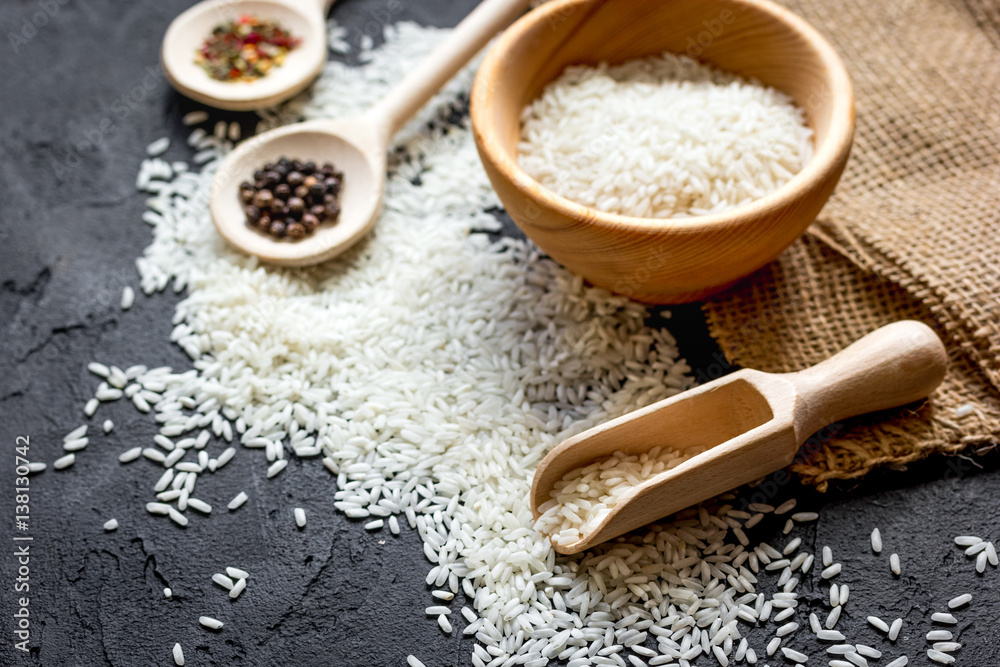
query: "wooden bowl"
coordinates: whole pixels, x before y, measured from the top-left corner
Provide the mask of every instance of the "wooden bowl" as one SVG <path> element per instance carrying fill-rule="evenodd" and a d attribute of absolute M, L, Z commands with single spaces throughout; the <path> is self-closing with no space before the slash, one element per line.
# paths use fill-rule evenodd
<path fill-rule="evenodd" d="M 512 219 L 547 254 L 591 283 L 644 302 L 675 303 L 699 300 L 728 286 L 776 258 L 814 220 L 835 187 L 848 158 L 854 130 L 854 101 L 849 75 L 832 46 L 803 19 L 766 0 L 552 0 L 521 18 L 500 37 L 483 60 L 472 91 L 471 117 L 477 149 L 492 184 Z M 814 135 L 815 156 L 793 179 L 766 197 L 723 213 L 676 220 L 656 220 L 605 213 L 577 204 L 544 188 L 517 165 L 521 113 L 567 65 L 613 63 L 665 52 L 681 53 L 786 92 L 803 108 Z"/>

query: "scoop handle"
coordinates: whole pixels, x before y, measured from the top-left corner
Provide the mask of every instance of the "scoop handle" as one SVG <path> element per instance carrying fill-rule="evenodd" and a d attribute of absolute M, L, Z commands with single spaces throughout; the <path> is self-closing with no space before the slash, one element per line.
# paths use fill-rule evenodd
<path fill-rule="evenodd" d="M 449 80 L 474 56 L 479 52 L 494 35 L 514 20 L 529 5 L 529 0 L 486 0 L 480 4 L 409 74 L 398 84 L 372 110 L 384 121 L 387 134 L 390 138 Z"/>
<path fill-rule="evenodd" d="M 801 441 L 824 426 L 858 415 L 899 406 L 928 397 L 943 380 L 947 364 L 947 351 L 937 334 L 925 324 L 912 320 L 903 320 L 879 328 L 823 362 L 802 371 L 783 375 L 794 384 L 797 396 L 795 415 L 796 433 Z"/>

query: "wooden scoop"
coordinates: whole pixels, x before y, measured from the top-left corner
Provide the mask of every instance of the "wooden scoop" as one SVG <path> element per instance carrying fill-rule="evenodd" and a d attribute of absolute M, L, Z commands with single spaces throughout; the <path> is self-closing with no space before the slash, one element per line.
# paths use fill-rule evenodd
<path fill-rule="evenodd" d="M 708 449 L 630 490 L 593 531 L 571 544 L 554 546 L 562 554 L 576 553 L 787 466 L 805 440 L 822 427 L 857 415 L 899 406 L 927 397 L 943 381 L 948 353 L 937 335 L 925 324 L 910 320 L 893 323 L 874 331 L 826 361 L 797 373 L 773 374 L 744 369 L 606 423 L 570 438 L 548 453 L 535 472 L 530 498 L 534 517 L 539 518 L 538 506 L 550 499 L 551 487 L 569 471 L 620 451 L 638 455 L 658 445 L 677 449 L 704 448 Z"/>

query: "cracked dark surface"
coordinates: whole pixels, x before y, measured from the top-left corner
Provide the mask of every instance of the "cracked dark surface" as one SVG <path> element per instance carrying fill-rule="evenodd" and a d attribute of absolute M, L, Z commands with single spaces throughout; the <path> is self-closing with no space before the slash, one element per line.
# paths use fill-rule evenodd
<path fill-rule="evenodd" d="M 470 664 L 471 641 L 444 635 L 422 609 L 432 602 L 423 579 L 428 569 L 416 534 L 371 533 L 332 511 L 332 484 L 324 468 L 295 461 L 276 480 L 266 480 L 259 456 L 240 455 L 222 473 L 202 482 L 198 495 L 219 509 L 185 529 L 143 511 L 158 471 L 141 463 L 122 467 L 115 456 L 127 447 L 150 442 L 156 425 L 125 403 L 103 404 L 91 423 L 91 443 L 68 472 L 47 471 L 31 479 L 31 652 L 13 649 L 13 456 L 14 437 L 30 435 L 32 459 L 50 462 L 59 456 L 62 436 L 85 420 L 81 409 L 98 382 L 84 367 L 92 359 L 125 366 L 135 363 L 190 368 L 189 359 L 168 340 L 176 294 L 139 295 L 131 312 L 117 308 L 122 286 L 138 284 L 133 262 L 150 240 L 150 230 L 140 219 L 145 198 L 132 187 L 145 144 L 165 134 L 173 138 L 170 159 L 190 159 L 179 117 L 196 106 L 173 93 L 162 79 L 91 149 L 78 147 L 120 97 L 140 85 L 156 63 L 159 40 L 170 19 L 191 4 L 191 0 L 134 3 L 70 0 L 16 54 L 6 35 L 43 6 L 36 0 L 9 0 L 0 6 L 5 91 L 0 97 L 0 312 L 4 353 L 0 359 L 1 444 L 0 511 L 6 545 L 0 552 L 0 665 L 135 666 L 169 664 L 173 642 L 182 643 L 189 665 L 401 666 L 412 652 L 429 666 Z M 778 500 L 793 495 L 823 512 L 822 520 L 798 532 L 816 550 L 828 543 L 845 568 L 838 580 L 851 586 L 851 599 L 838 628 L 854 639 L 925 666 L 930 614 L 959 592 L 971 592 L 976 600 L 959 615 L 960 664 L 987 667 L 999 665 L 1000 584 L 994 568 L 979 576 L 950 538 L 966 532 L 1000 540 L 1000 463 L 996 455 L 976 462 L 938 458 L 901 472 L 876 472 L 868 480 L 818 496 L 793 484 L 775 484 Z M 695 371 L 713 375 L 716 358 L 695 307 L 677 309 L 670 323 Z M 392 16 L 440 25 L 455 24 L 475 0 L 419 0 Z M 363 27 L 386 5 L 382 0 L 340 0 L 334 14 L 348 28 Z M 210 578 L 230 565 L 252 573 L 247 591 L 234 602 Z M 907 619 L 895 648 L 864 621 L 867 614 Z M 802 585 L 804 611 L 825 610 L 826 588 L 807 582 Z M 821 649 L 801 635 L 789 644 L 810 654 L 812 664 L 826 664 Z M 781 521 L 763 523 L 753 534 L 781 546 Z M 867 535 L 879 525 L 887 547 L 881 558 L 872 555 Z M 222 631 L 209 632 L 196 623 L 201 614 L 225 621 Z M 232 514 L 223 505 L 242 489 L 252 498 Z M 898 550 L 905 570 L 899 579 L 890 576 L 887 561 Z M 290 510 L 306 507 L 309 526 L 297 531 Z M 106 417 L 115 420 L 115 431 L 104 437 L 99 426 Z M 115 516 L 121 526 L 107 535 L 101 524 Z M 251 122 L 248 116 L 219 114 L 223 118 Z M 174 590 L 172 600 L 161 594 L 166 584 Z"/>

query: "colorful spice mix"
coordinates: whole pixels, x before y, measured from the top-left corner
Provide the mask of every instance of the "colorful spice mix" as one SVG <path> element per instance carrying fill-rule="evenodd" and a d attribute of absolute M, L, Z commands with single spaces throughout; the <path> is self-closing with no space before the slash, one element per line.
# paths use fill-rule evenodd
<path fill-rule="evenodd" d="M 195 60 L 214 79 L 227 82 L 252 81 L 266 76 L 272 68 L 282 65 L 287 54 L 301 43 L 300 39 L 293 36 L 276 22 L 248 15 L 242 15 L 237 20 L 227 22 L 216 27 L 197 53 Z"/>

